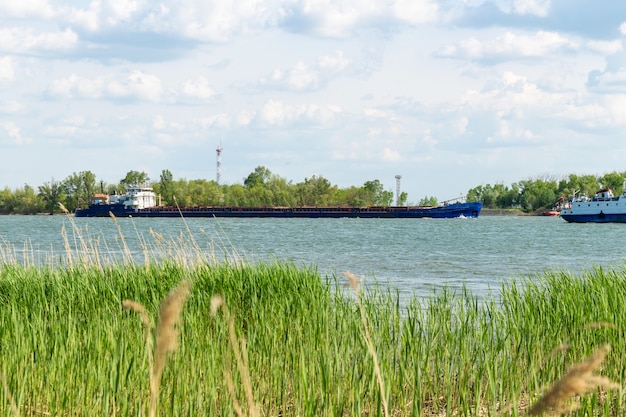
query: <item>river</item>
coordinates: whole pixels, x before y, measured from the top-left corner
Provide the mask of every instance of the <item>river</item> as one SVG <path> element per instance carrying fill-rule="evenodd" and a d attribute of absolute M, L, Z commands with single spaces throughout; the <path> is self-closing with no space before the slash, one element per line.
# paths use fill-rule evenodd
<path fill-rule="evenodd" d="M 475 294 L 485 294 L 492 290 L 498 290 L 503 283 L 526 276 L 536 276 L 550 270 L 565 270 L 577 273 L 595 266 L 622 270 L 626 256 L 625 224 L 570 224 L 559 218 L 518 216 L 482 216 L 477 219 L 229 219 L 225 218 L 187 219 L 173 219 L 119 218 L 116 223 L 110 218 L 75 218 L 59 215 L 39 216 L 0 216 L 0 260 L 5 262 L 13 260 L 23 261 L 24 253 L 34 264 L 62 259 L 68 245 L 78 252 L 82 251 L 80 239 L 99 248 L 100 255 L 114 259 L 129 251 L 138 262 L 142 261 L 145 247 L 155 251 L 161 241 L 174 242 L 181 248 L 194 246 L 219 260 L 236 259 L 252 262 L 279 260 L 314 266 L 323 274 L 338 274 L 349 271 L 368 280 L 398 289 L 404 295 L 428 296 L 442 287 L 457 289 L 464 285 Z M 68 239 L 65 243 L 63 228 Z"/>

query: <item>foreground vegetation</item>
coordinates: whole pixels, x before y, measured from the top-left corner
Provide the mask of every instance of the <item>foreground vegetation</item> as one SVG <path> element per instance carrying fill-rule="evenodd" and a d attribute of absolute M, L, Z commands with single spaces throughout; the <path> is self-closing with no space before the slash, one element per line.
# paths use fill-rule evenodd
<path fill-rule="evenodd" d="M 26 214 L 60 212 L 59 202 L 72 212 L 78 207 L 87 205 L 93 194 L 103 192 L 111 194 L 124 192 L 129 184 L 150 183 L 165 205 L 197 206 L 206 205 L 251 206 L 313 206 L 342 205 L 355 207 L 398 204 L 439 205 L 436 196 L 426 196 L 417 201 L 408 201 L 408 193 L 402 192 L 397 202 L 393 191 L 385 188 L 379 179 L 367 181 L 361 186 L 340 188 L 322 176 L 313 176 L 301 182 L 295 183 L 273 173 L 263 166 L 259 166 L 240 183 L 232 184 L 222 184 L 204 179 L 189 180 L 183 179 L 175 180 L 170 170 L 163 170 L 158 181 L 151 180 L 145 172 L 130 171 L 117 183 L 96 182 L 96 175 L 89 171 L 74 173 L 61 181 L 53 180 L 35 188 L 28 185 L 13 191 L 6 187 L 0 191 L 0 214 Z M 560 199 L 567 200 L 575 194 L 591 196 L 600 188 L 611 188 L 617 196 L 622 193 L 622 187 L 626 172 L 614 172 L 599 176 L 588 175 L 580 176 L 572 174 L 561 179 L 549 178 L 528 179 L 511 184 L 480 185 L 467 191 L 467 201 L 482 201 L 485 209 L 512 209 L 532 213 L 553 207 Z"/>
<path fill-rule="evenodd" d="M 624 386 L 626 342 L 622 328 L 626 293 L 626 273 L 593 269 L 579 276 L 556 272 L 504 286 L 496 299 L 478 299 L 468 291 L 436 293 L 426 301 L 417 297 L 401 303 L 398 294 L 359 282 L 354 276 L 322 278 L 314 268 L 281 263 L 248 265 L 243 261 L 219 262 L 190 245 L 188 256 L 137 263 L 129 257 L 113 263 L 100 262 L 92 246 L 82 245 L 80 255 L 64 256 L 60 265 L 40 266 L 14 258 L 9 250 L 0 253 L 0 414 L 30 416 L 53 415 L 111 416 L 147 415 L 156 390 L 159 416 L 234 415 L 310 416 L 467 416 L 528 415 L 534 403 L 533 412 L 579 406 L 573 415 L 622 416 L 626 410 L 626 402 L 618 386 Z M 182 284 L 184 300 L 162 302 L 170 290 Z M 153 336 L 149 330 L 156 316 L 171 329 Z M 155 363 L 170 353 L 155 388 Z M 157 239 L 161 252 L 180 253 L 180 248 Z M 218 294 L 222 309 L 211 315 Z M 548 388 L 562 377 L 561 381 L 551 393 Z M 568 402 L 575 392 L 585 395 Z M 167 345 L 159 345 L 164 333 Z"/>

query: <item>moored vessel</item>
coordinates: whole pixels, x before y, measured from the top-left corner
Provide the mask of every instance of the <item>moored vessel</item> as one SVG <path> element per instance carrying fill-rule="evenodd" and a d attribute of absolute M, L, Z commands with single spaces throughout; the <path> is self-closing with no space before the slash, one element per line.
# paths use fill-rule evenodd
<path fill-rule="evenodd" d="M 157 204 L 157 196 L 149 186 L 132 185 L 128 187 L 126 193 L 121 195 L 95 195 L 87 208 L 80 208 L 75 211 L 75 217 L 106 217 L 112 215 L 119 217 L 228 217 L 269 218 L 456 218 L 460 217 L 475 218 L 479 216 L 482 208 L 482 202 L 447 202 L 442 205 L 434 207 L 412 206 L 370 206 L 366 207 L 332 206 L 265 207 L 213 206 L 195 206 L 191 207 L 165 206 Z"/>
<path fill-rule="evenodd" d="M 591 222 L 600 223 L 626 223 L 626 178 L 623 185 L 624 191 L 620 196 L 616 197 L 610 188 L 597 191 L 592 199 L 585 196 L 574 196 L 570 200 L 564 207 L 561 212 L 561 217 L 568 222 L 581 223 Z"/>

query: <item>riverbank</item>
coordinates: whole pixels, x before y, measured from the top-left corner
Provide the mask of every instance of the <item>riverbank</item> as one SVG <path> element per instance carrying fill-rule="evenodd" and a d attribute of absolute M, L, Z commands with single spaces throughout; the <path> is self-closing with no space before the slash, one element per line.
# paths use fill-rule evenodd
<path fill-rule="evenodd" d="M 480 215 L 483 216 L 527 216 L 530 215 L 518 209 L 488 209 L 482 208 Z"/>

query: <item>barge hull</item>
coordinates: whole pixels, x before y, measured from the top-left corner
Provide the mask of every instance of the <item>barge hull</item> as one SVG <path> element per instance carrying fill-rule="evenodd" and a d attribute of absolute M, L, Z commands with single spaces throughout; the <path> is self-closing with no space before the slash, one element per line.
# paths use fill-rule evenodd
<path fill-rule="evenodd" d="M 456 218 L 460 217 L 477 218 L 482 208 L 482 204 L 478 202 L 456 203 L 438 207 L 396 207 L 392 206 L 356 208 L 344 207 L 196 207 L 181 207 L 161 206 L 138 209 L 132 209 L 125 207 L 121 204 L 96 204 L 84 209 L 76 209 L 75 217 L 106 217 L 110 216 L 121 217 L 173 218 L 180 217 L 190 218 L 197 217 L 203 218 L 210 217 L 249 218 Z"/>

